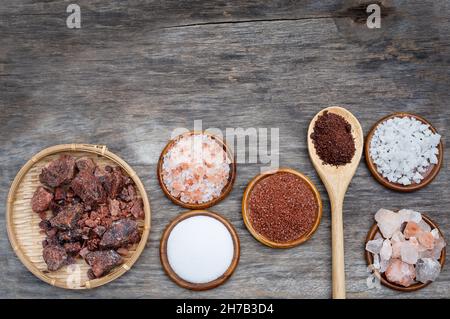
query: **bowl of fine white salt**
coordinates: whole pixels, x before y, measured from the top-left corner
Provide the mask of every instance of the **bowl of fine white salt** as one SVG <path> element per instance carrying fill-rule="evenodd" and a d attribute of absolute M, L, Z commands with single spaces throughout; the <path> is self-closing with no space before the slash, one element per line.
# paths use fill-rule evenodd
<path fill-rule="evenodd" d="M 162 236 L 160 246 L 160 257 L 163 268 L 166 273 L 175 283 L 184 288 L 197 291 L 212 289 L 222 284 L 228 280 L 236 268 L 240 258 L 240 244 L 238 236 L 234 228 L 228 220 L 218 214 L 204 210 L 194 210 L 182 214 L 175 218 L 167 227 Z"/>
<path fill-rule="evenodd" d="M 441 135 L 438 134 L 436 129 L 425 119 L 417 115 L 404 112 L 397 112 L 380 119 L 372 128 L 366 138 L 365 149 L 365 154 L 366 162 L 371 173 L 377 181 L 386 187 L 397 191 L 406 192 L 410 192 L 423 188 L 432 182 L 439 172 L 443 161 L 443 145 Z"/>

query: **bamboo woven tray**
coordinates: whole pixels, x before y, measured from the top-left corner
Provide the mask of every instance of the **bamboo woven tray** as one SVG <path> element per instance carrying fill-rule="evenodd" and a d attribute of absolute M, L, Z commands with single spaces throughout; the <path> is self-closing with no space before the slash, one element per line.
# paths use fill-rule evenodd
<path fill-rule="evenodd" d="M 149 235 L 151 214 L 149 201 L 142 183 L 131 167 L 119 157 L 107 150 L 106 146 L 79 144 L 65 144 L 55 146 L 45 149 L 34 156 L 19 171 L 13 182 L 8 196 L 6 220 L 9 239 L 13 249 L 21 261 L 34 275 L 53 286 L 69 289 L 88 289 L 103 285 L 119 277 L 132 267 L 145 247 Z M 99 165 L 118 165 L 134 180 L 139 195 L 143 200 L 145 216 L 143 221 L 138 221 L 142 234 L 141 241 L 130 249 L 128 256 L 124 257 L 124 263 L 114 269 L 108 274 L 98 279 L 89 280 L 87 276 L 88 265 L 83 259 L 77 258 L 75 264 L 64 267 L 57 271 L 49 272 L 42 256 L 42 242 L 45 238 L 45 234 L 41 234 L 39 226 L 40 218 L 36 213 L 32 212 L 30 202 L 34 192 L 40 184 L 38 177 L 43 167 L 49 162 L 60 156 L 62 154 L 69 154 L 76 157 L 86 156 L 91 158 Z"/>

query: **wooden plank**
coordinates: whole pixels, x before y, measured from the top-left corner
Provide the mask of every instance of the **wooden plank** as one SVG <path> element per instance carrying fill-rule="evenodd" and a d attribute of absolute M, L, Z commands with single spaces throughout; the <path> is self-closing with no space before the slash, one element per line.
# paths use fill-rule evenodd
<path fill-rule="evenodd" d="M 181 4 L 177 1 L 77 1 L 84 9 L 82 30 L 68 30 L 65 26 L 65 1 L 9 1 L 0 7 L 0 186 L 0 202 L 6 203 L 7 191 L 15 174 L 32 155 L 44 147 L 60 143 L 80 142 L 105 144 L 133 166 L 147 187 L 153 213 L 151 234 L 148 248 L 130 272 L 107 286 L 87 292 L 64 291 L 45 285 L 22 267 L 10 248 L 5 231 L 4 206 L 0 208 L 0 268 L 0 295 L 7 297 L 44 297 L 61 298 L 88 297 L 232 297 L 328 298 L 331 292 L 330 223 L 328 198 L 309 160 L 306 148 L 306 130 L 310 120 L 321 108 L 335 104 L 345 106 L 358 117 L 366 133 L 374 122 L 383 115 L 399 110 L 419 113 L 431 121 L 445 137 L 448 133 L 450 110 L 447 105 L 449 99 L 450 61 L 449 5 L 446 1 L 389 1 L 385 6 L 392 8 L 384 18 L 382 30 L 368 30 L 360 20 L 361 10 L 356 1 L 328 1 L 326 5 L 313 1 L 274 1 L 270 6 L 260 1 L 238 1 L 225 5 L 220 1 L 186 1 Z M 240 203 L 246 183 L 259 172 L 260 164 L 240 164 L 234 190 L 228 198 L 213 209 L 231 220 L 236 227 L 242 243 L 242 257 L 236 272 L 228 283 L 212 291 L 195 293 L 178 288 L 163 274 L 158 257 L 158 241 L 167 222 L 184 210 L 170 203 L 163 195 L 157 183 L 155 172 L 156 161 L 172 130 L 178 127 L 192 128 L 195 119 L 202 119 L 204 127 L 280 128 L 280 164 L 305 172 L 318 185 L 325 202 L 323 221 L 313 239 L 299 247 L 284 251 L 269 249 L 256 242 L 246 230 L 240 215 Z M 383 288 L 378 291 L 367 289 L 363 242 L 377 209 L 408 207 L 426 212 L 440 224 L 444 233 L 450 236 L 449 173 L 447 162 L 437 178 L 429 187 L 412 194 L 399 194 L 383 188 L 371 177 L 363 162 L 349 190 L 344 211 L 347 282 L 348 297 L 437 298 L 449 295 L 450 289 L 450 271 L 446 267 L 437 281 L 420 292 L 405 295 Z"/>

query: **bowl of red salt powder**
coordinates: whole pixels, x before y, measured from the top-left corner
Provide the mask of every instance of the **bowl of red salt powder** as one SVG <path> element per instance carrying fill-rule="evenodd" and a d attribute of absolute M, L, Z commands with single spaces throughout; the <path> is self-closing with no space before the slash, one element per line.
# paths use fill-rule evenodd
<path fill-rule="evenodd" d="M 161 153 L 157 168 L 157 174 L 160 185 L 164 193 L 172 202 L 183 207 L 193 209 L 204 209 L 212 206 L 224 199 L 231 192 L 236 176 L 236 165 L 234 156 L 231 150 L 225 142 L 217 136 L 204 131 L 191 131 L 180 135 L 170 140 Z"/>
<path fill-rule="evenodd" d="M 260 242 L 272 248 L 290 248 L 303 243 L 312 236 L 319 226 L 322 215 L 322 201 L 319 192 L 311 180 L 301 173 L 289 168 L 284 168 L 262 173 L 251 180 L 244 193 L 242 205 L 243 220 L 250 233 Z"/>

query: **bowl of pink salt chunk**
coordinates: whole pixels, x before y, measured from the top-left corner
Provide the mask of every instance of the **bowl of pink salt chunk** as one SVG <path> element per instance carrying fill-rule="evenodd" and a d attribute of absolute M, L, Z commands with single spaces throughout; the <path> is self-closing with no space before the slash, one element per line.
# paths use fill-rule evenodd
<path fill-rule="evenodd" d="M 436 224 L 428 217 L 418 212 L 407 209 L 403 209 L 397 212 L 381 208 L 375 215 L 375 223 L 368 234 L 366 244 L 366 258 L 370 266 L 370 269 L 378 274 L 382 284 L 390 288 L 402 291 L 414 291 L 424 287 L 437 279 L 445 262 L 445 249 L 446 243 L 443 235 Z"/>
<path fill-rule="evenodd" d="M 234 181 L 236 168 L 233 156 L 226 144 L 219 137 L 203 132 L 188 132 L 177 137 L 169 142 L 161 155 L 158 167 L 158 177 L 162 188 L 164 192 L 172 201 L 181 206 L 193 209 L 200 209 L 210 207 L 225 197 L 231 190 L 232 185 Z"/>

